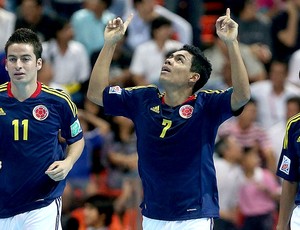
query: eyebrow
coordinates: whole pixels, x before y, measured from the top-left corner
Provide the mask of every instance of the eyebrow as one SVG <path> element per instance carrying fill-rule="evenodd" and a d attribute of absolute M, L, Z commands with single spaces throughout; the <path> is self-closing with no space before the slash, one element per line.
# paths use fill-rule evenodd
<path fill-rule="evenodd" d="M 23 54 L 25 55 L 20 55 L 20 57 L 32 57 L 32 55 L 28 54 Z M 10 54 L 6 57 L 16 57 L 19 55 Z"/>
<path fill-rule="evenodd" d="M 177 56 L 178 57 L 182 57 L 186 60 L 187 59 L 185 55 L 184 57 L 184 55 L 179 53 L 180 54 L 175 54 L 174 56 L 174 53 L 172 54 L 168 57 L 173 57 Z"/>

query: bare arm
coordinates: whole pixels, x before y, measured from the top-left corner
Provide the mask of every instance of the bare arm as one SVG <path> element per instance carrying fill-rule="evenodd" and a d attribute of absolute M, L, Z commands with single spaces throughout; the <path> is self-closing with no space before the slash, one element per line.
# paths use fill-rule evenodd
<path fill-rule="evenodd" d="M 51 164 L 48 168 L 45 173 L 52 179 L 56 181 L 59 181 L 64 179 L 72 168 L 73 166 L 80 156 L 83 150 L 84 146 L 84 140 L 82 137 L 81 139 L 75 142 L 67 147 L 67 155 L 65 159 L 61 161 L 56 161 Z"/>
<path fill-rule="evenodd" d="M 298 183 L 289 181 L 283 180 L 282 187 L 282 193 L 280 199 L 280 205 L 278 222 L 276 230 L 286 230 L 290 229 L 288 225 L 289 225 L 289 221 L 291 216 L 294 205 L 294 202 L 297 191 Z"/>
<path fill-rule="evenodd" d="M 233 91 L 231 99 L 231 106 L 233 111 L 237 110 L 247 103 L 250 98 L 250 90 L 249 81 L 246 69 L 240 52 L 239 45 L 237 40 L 238 26 L 236 22 L 231 19 L 230 15 L 230 11 L 229 7 L 226 11 L 226 15 L 219 17 L 216 23 L 216 27 L 218 36 L 224 41 L 227 47 L 230 61 L 231 69 L 232 81 Z"/>
<path fill-rule="evenodd" d="M 292 47 L 295 46 L 298 30 L 298 9 L 297 5 L 291 0 L 286 3 L 288 16 L 288 20 L 286 29 L 283 30 L 278 33 L 278 38 L 282 43 L 288 47 Z"/>
<path fill-rule="evenodd" d="M 87 97 L 93 102 L 98 105 L 103 106 L 103 102 L 102 95 L 103 91 L 109 84 L 109 70 L 115 48 L 118 41 L 123 37 L 128 26 L 133 16 L 134 15 L 130 15 L 128 19 L 123 23 L 122 18 L 116 18 L 109 22 L 105 29 L 104 35 L 105 41 L 104 45 L 100 53 L 92 70 L 91 74 L 87 93 Z"/>

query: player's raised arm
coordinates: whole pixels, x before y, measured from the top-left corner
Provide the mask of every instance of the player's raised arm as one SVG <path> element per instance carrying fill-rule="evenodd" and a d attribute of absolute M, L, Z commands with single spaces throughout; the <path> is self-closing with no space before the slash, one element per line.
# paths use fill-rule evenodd
<path fill-rule="evenodd" d="M 231 100 L 231 105 L 233 111 L 237 110 L 247 103 L 250 98 L 250 90 L 249 81 L 246 69 L 240 53 L 239 45 L 237 40 L 238 30 L 238 25 L 235 21 L 231 19 L 230 14 L 230 10 L 231 9 L 227 8 L 226 15 L 218 18 L 216 22 L 216 28 L 218 36 L 224 41 L 228 49 L 228 52 L 231 65 L 231 72 L 232 78 L 233 92 Z"/>
<path fill-rule="evenodd" d="M 91 74 L 88 88 L 87 97 L 93 102 L 99 105 L 103 105 L 102 97 L 102 93 L 105 88 L 109 85 L 109 70 L 112 58 L 116 45 L 120 39 L 124 36 L 126 30 L 129 24 L 133 17 L 132 13 L 124 23 L 120 17 L 110 20 L 105 29 L 104 36 L 105 42 L 103 47 L 95 63 Z"/>

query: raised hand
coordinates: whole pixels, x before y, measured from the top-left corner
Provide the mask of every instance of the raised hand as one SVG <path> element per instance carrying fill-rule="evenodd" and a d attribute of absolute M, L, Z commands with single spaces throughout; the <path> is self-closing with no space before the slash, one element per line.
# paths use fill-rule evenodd
<path fill-rule="evenodd" d="M 106 44 L 107 43 L 109 43 L 113 45 L 120 41 L 124 35 L 127 29 L 127 28 L 133 17 L 133 14 L 130 14 L 126 21 L 124 23 L 123 20 L 119 17 L 109 21 L 105 29 L 104 36 Z"/>
<path fill-rule="evenodd" d="M 228 8 L 227 7 L 226 14 L 227 15 L 219 17 L 216 22 L 216 30 L 218 35 L 224 42 L 228 42 L 233 41 L 237 39 L 238 29 L 238 25 L 230 16 L 230 9 Z"/>

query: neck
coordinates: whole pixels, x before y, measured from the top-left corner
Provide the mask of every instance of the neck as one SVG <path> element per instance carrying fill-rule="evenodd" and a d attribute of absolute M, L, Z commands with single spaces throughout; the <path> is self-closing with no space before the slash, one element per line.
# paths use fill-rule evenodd
<path fill-rule="evenodd" d="M 11 91 L 14 96 L 17 100 L 21 101 L 21 102 L 27 99 L 34 93 L 37 88 L 37 83 L 36 81 L 29 84 L 13 84 L 15 83 L 11 82 Z"/>
<path fill-rule="evenodd" d="M 188 97 L 192 95 L 192 92 L 190 90 L 186 90 L 186 92 L 171 91 L 167 92 L 166 91 L 165 98 L 165 103 L 170 106 L 173 107 L 177 106 L 185 102 L 188 98 Z"/>
<path fill-rule="evenodd" d="M 67 51 L 68 45 L 68 41 L 57 40 L 57 43 L 61 53 L 63 54 Z"/>

